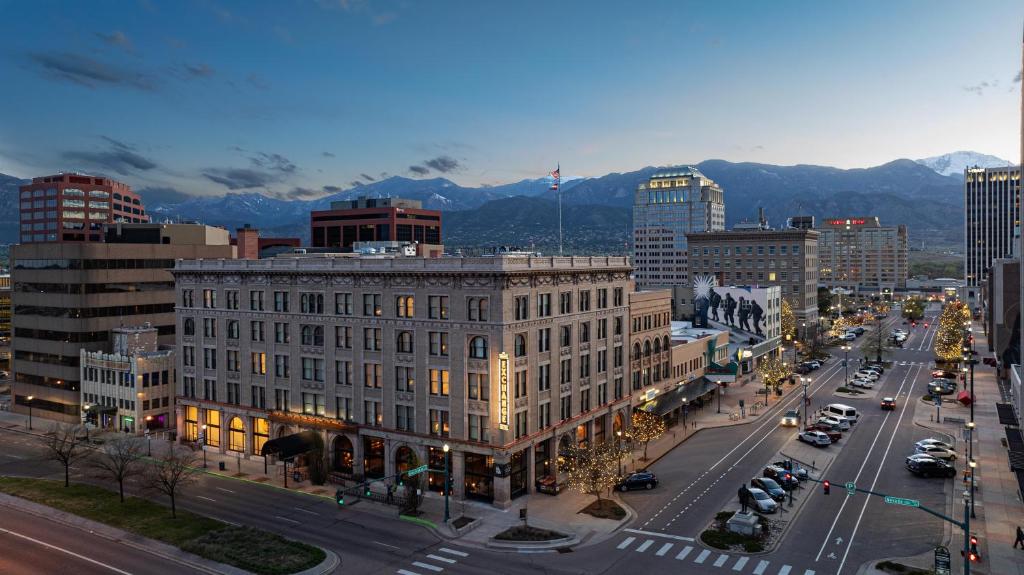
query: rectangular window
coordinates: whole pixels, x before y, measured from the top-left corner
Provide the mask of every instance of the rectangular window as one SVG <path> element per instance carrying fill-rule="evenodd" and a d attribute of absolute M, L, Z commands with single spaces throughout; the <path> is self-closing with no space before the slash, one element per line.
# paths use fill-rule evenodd
<path fill-rule="evenodd" d="M 396 372 L 395 380 L 396 386 L 396 390 L 407 392 L 415 392 L 415 367 L 400 366 L 395 368 Z"/>
<path fill-rule="evenodd" d="M 579 339 L 579 343 L 590 343 L 590 322 L 580 322 Z"/>
<path fill-rule="evenodd" d="M 371 351 L 380 351 L 382 348 L 382 332 L 381 328 L 364 328 L 363 338 L 364 342 L 364 350 Z"/>
<path fill-rule="evenodd" d="M 582 354 L 580 357 L 580 378 L 585 378 L 590 376 L 590 354 Z"/>
<path fill-rule="evenodd" d="M 204 409 L 206 429 L 204 430 L 205 444 L 212 447 L 219 447 L 221 443 L 220 438 L 220 431 L 221 423 L 220 412 L 214 409 Z"/>
<path fill-rule="evenodd" d="M 413 432 L 414 430 L 414 406 L 400 405 L 395 406 L 396 414 L 396 429 Z"/>
<path fill-rule="evenodd" d="M 274 322 L 274 339 L 275 343 L 284 344 L 290 342 L 290 335 L 289 324 L 280 322 Z M 309 345 L 304 342 L 305 345 Z"/>
<path fill-rule="evenodd" d="M 430 394 L 440 396 L 449 396 L 449 374 L 448 370 L 434 369 L 429 369 L 430 390 Z"/>
<path fill-rule="evenodd" d="M 260 291 L 249 291 L 250 301 L 250 311 L 264 311 L 264 292 Z"/>
<path fill-rule="evenodd" d="M 571 292 L 565 292 L 560 293 L 559 314 L 568 314 L 572 313 L 572 296 Z"/>
<path fill-rule="evenodd" d="M 571 383 L 572 379 L 572 362 L 571 358 L 561 359 L 560 383 L 563 384 Z"/>
<path fill-rule="evenodd" d="M 289 355 L 274 355 L 275 365 L 274 376 L 281 378 L 286 378 L 290 376 L 289 363 Z"/>
<path fill-rule="evenodd" d="M 583 312 L 590 311 L 591 307 L 591 292 L 588 290 L 584 291 L 580 291 L 578 297 L 578 311 Z"/>
<path fill-rule="evenodd" d="M 482 401 L 489 401 L 489 378 L 487 374 L 477 373 L 469 373 L 467 376 L 467 395 L 468 399 Z"/>
<path fill-rule="evenodd" d="M 210 369 L 212 370 L 217 368 L 217 364 L 216 360 L 217 356 L 215 348 L 204 348 L 203 351 L 204 360 L 203 363 L 205 369 Z"/>
<path fill-rule="evenodd" d="M 516 296 L 514 300 L 515 312 L 514 316 L 516 321 L 521 321 L 529 319 L 529 296 Z"/>
<path fill-rule="evenodd" d="M 261 409 L 265 409 L 266 405 L 265 387 L 255 385 L 251 387 L 251 407 Z"/>
<path fill-rule="evenodd" d="M 597 356 L 597 373 L 601 374 L 607 372 L 608 367 L 607 356 L 607 350 L 603 349 L 598 351 Z"/>
<path fill-rule="evenodd" d="M 545 429 L 551 425 L 551 406 L 550 402 L 545 402 L 538 405 L 538 429 Z"/>
<path fill-rule="evenodd" d="M 514 396 L 516 399 L 527 396 L 528 392 L 528 388 L 527 384 L 528 378 L 528 374 L 527 370 L 517 370 L 514 375 Z"/>
<path fill-rule="evenodd" d="M 382 388 L 382 365 L 375 363 L 364 363 L 364 387 L 373 388 Z"/>
<path fill-rule="evenodd" d="M 382 417 L 381 405 L 380 401 L 366 400 L 364 402 L 364 424 L 371 426 L 382 426 L 383 422 Z"/>
<path fill-rule="evenodd" d="M 448 332 L 429 332 L 429 354 L 433 356 L 448 356 Z"/>
<path fill-rule="evenodd" d="M 430 319 L 449 319 L 449 313 L 448 296 L 428 296 L 429 311 L 428 309 Z"/>
<path fill-rule="evenodd" d="M 549 317 L 551 314 L 551 293 L 545 294 L 538 294 L 537 309 L 538 310 L 537 317 Z"/>
<path fill-rule="evenodd" d="M 351 293 L 335 293 L 335 313 L 338 315 L 342 315 L 349 316 L 353 315 L 353 298 Z"/>
<path fill-rule="evenodd" d="M 528 425 L 527 423 L 528 411 L 524 410 L 525 411 L 516 412 L 514 416 L 514 428 L 515 438 L 518 439 L 527 435 L 528 433 Z"/>
<path fill-rule="evenodd" d="M 265 341 L 264 327 L 264 323 L 261 321 L 252 321 L 250 324 L 251 341 L 256 342 L 261 342 Z"/>
<path fill-rule="evenodd" d="M 614 288 L 613 293 L 613 307 L 619 307 L 623 306 L 623 288 Z"/>
<path fill-rule="evenodd" d="M 567 325 L 560 326 L 560 347 L 570 347 L 572 343 L 572 337 L 571 339 L 572 330 L 571 326 Z"/>
<path fill-rule="evenodd" d="M 543 328 L 538 330 L 538 352 L 541 353 L 550 351 L 550 345 L 551 332 L 550 328 Z"/>
<path fill-rule="evenodd" d="M 275 389 L 275 409 L 279 411 L 290 411 L 290 391 L 286 389 Z"/>
<path fill-rule="evenodd" d="M 381 294 L 363 294 L 363 315 L 369 317 L 380 317 L 382 314 L 382 298 Z"/>
<path fill-rule="evenodd" d="M 226 302 L 226 309 L 233 310 L 239 310 L 239 294 L 238 290 L 225 290 Z"/>
<path fill-rule="evenodd" d="M 351 326 L 335 326 L 335 347 L 341 349 L 352 349 L 352 330 Z"/>
<path fill-rule="evenodd" d="M 194 307 L 194 293 L 192 289 L 186 289 L 182 291 L 182 307 L 189 308 Z"/>
<path fill-rule="evenodd" d="M 585 389 L 580 391 L 580 409 L 581 413 L 586 412 L 590 410 L 590 389 Z"/>
<path fill-rule="evenodd" d="M 550 364 L 542 364 L 538 366 L 538 390 L 543 391 L 550 390 L 551 385 L 550 372 Z"/>
<path fill-rule="evenodd" d="M 240 372 L 239 358 L 239 354 L 238 350 L 226 350 L 226 370 L 229 372 Z M 144 388 L 148 382 L 144 380 Z M 148 374 L 146 374 L 147 378 Z"/>
<path fill-rule="evenodd" d="M 336 383 L 340 385 L 352 385 L 352 365 L 351 361 L 341 360 L 336 360 Z"/>
<path fill-rule="evenodd" d="M 262 352 L 251 352 L 251 362 L 252 374 L 261 375 L 266 374 L 266 353 Z"/>
<path fill-rule="evenodd" d="M 274 312 L 289 312 L 289 293 L 282 291 L 274 291 Z"/>
<path fill-rule="evenodd" d="M 336 409 L 336 418 L 345 421 L 353 421 L 353 416 L 351 402 L 351 398 L 345 397 L 335 397 Z"/>
<path fill-rule="evenodd" d="M 216 290 L 212 289 L 203 289 L 203 307 L 211 309 L 216 308 Z"/>
<path fill-rule="evenodd" d="M 597 325 L 597 340 L 603 340 L 607 339 L 608 335 L 608 327 L 607 318 L 603 318 L 598 320 Z"/>
<path fill-rule="evenodd" d="M 443 437 L 449 437 L 449 413 L 447 410 L 429 409 L 430 421 L 430 434 Z"/>
<path fill-rule="evenodd" d="M 468 438 L 473 441 L 477 441 L 486 443 L 490 441 L 489 437 L 488 416 L 471 414 L 468 417 L 469 427 L 468 434 Z"/>
<path fill-rule="evenodd" d="M 303 409 L 303 414 L 325 416 L 325 411 L 324 396 L 320 394 L 310 393 L 302 393 Z"/>
<path fill-rule="evenodd" d="M 183 365 L 187 367 L 195 367 L 195 350 L 193 346 L 182 346 L 183 355 Z"/>
<path fill-rule="evenodd" d="M 560 399 L 560 420 L 565 420 L 569 419 L 572 415 L 571 404 L 571 396 L 561 396 Z"/>
<path fill-rule="evenodd" d="M 606 309 L 608 306 L 608 292 L 607 288 L 602 288 L 597 290 L 597 309 Z"/>

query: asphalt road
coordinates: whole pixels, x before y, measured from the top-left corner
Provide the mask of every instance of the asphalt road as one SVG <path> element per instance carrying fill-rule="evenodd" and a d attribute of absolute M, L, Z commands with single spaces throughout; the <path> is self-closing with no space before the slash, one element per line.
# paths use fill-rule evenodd
<path fill-rule="evenodd" d="M 944 513 L 955 486 L 952 480 L 915 478 L 903 466 L 915 440 L 931 435 L 912 423 L 916 411 L 934 409 L 919 402 L 927 384 L 938 308 L 928 309 L 930 327 L 918 326 L 903 347 L 888 356 L 894 364 L 878 382 L 879 392 L 866 399 L 837 398 L 832 392 L 845 381 L 839 350 L 831 350 L 836 357 L 811 375 L 812 408 L 836 401 L 853 405 L 862 413 L 861 420 L 839 445 L 826 448 L 838 453 L 825 475 L 834 485 L 828 497 L 817 486 L 804 489 L 806 500 L 780 545 L 771 553 L 746 557 L 705 549 L 695 538 L 735 496 L 737 488 L 759 474 L 777 452 L 796 440 L 794 429 L 778 427 L 778 417 L 785 410 L 800 407 L 802 399 L 798 393 L 778 403 L 774 398 L 769 415 L 754 423 L 702 431 L 650 466 L 662 481 L 656 490 L 625 494 L 625 499 L 640 515 L 630 530 L 598 544 L 567 553 L 526 554 L 493 552 L 444 542 L 426 530 L 408 523 L 353 509 L 338 509 L 334 501 L 218 476 L 204 476 L 185 496 L 181 506 L 230 522 L 257 526 L 331 549 L 342 558 L 338 573 L 386 573 L 404 575 L 435 575 L 439 573 L 658 573 L 672 571 L 742 575 L 798 575 L 851 574 L 866 560 L 917 554 L 933 548 L 941 540 L 942 521 L 919 510 L 890 506 L 861 494 L 848 497 L 841 486 L 849 480 L 864 488 L 920 500 L 922 504 Z M 0 473 L 57 473 L 58 467 L 37 460 L 38 449 L 22 436 L 0 432 Z M 880 411 L 878 397 L 897 396 L 897 411 Z M 849 362 L 857 364 L 858 348 L 871 331 L 854 342 Z M 887 328 L 900 323 L 895 317 L 887 321 Z"/>

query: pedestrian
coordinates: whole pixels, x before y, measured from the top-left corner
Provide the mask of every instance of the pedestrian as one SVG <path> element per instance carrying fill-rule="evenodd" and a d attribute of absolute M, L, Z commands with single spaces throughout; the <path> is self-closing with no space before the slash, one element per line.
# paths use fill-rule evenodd
<path fill-rule="evenodd" d="M 393 504 L 393 485 L 389 482 L 386 487 L 386 493 L 385 504 Z"/>
<path fill-rule="evenodd" d="M 1017 526 L 1016 531 L 1016 537 L 1014 545 L 1015 550 L 1019 544 L 1024 551 L 1024 530 L 1022 530 L 1021 526 Z"/>

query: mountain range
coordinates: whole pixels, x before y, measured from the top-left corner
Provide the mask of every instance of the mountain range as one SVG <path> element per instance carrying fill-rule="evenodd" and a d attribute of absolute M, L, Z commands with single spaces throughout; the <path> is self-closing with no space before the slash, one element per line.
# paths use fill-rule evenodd
<path fill-rule="evenodd" d="M 1007 165 L 998 158 L 970 152 L 959 152 L 916 161 L 903 159 L 870 168 L 847 169 L 810 165 L 785 166 L 708 160 L 695 165 L 722 187 L 725 193 L 727 226 L 756 218 L 758 207 L 764 207 L 771 225 L 780 226 L 792 215 L 812 215 L 818 218 L 878 215 L 884 225 L 907 224 L 913 245 L 956 246 L 962 243 L 963 186 L 962 165 Z M 331 202 L 357 198 L 398 196 L 422 201 L 425 207 L 444 211 L 443 238 L 449 247 L 470 249 L 498 245 L 516 245 L 548 252 L 558 249 L 557 195 L 550 191 L 550 178 L 532 179 L 498 186 L 464 187 L 444 178 L 420 179 L 393 177 L 310 200 L 286 199 L 254 192 L 209 196 L 191 196 L 167 188 L 145 188 L 138 190 L 154 220 L 197 221 L 233 229 L 249 223 L 267 235 L 299 236 L 308 241 L 309 211 L 328 208 Z M 620 253 L 626 250 L 632 216 L 633 193 L 658 167 L 646 167 L 636 171 L 562 181 L 563 222 L 566 251 L 573 253 Z M 17 242 L 17 187 L 25 181 L 0 174 L 0 242 Z"/>

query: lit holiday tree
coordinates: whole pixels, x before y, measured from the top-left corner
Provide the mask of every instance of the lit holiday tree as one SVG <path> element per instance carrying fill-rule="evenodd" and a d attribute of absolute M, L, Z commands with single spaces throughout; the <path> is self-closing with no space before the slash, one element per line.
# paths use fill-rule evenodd
<path fill-rule="evenodd" d="M 852 326 L 847 317 L 845 316 L 841 316 L 834 321 L 829 332 L 830 337 L 834 338 L 838 338 L 845 334 L 848 327 Z"/>
<path fill-rule="evenodd" d="M 630 435 L 633 440 L 642 444 L 644 450 L 643 459 L 647 460 L 647 447 L 649 442 L 659 437 L 665 432 L 666 428 L 664 420 L 659 416 L 655 415 L 643 410 L 637 410 L 633 412 L 632 421 L 632 428 Z"/>
<path fill-rule="evenodd" d="M 765 383 L 766 397 L 767 401 L 768 389 L 778 389 L 784 379 L 790 376 L 789 370 L 779 358 L 775 356 L 770 356 L 763 359 L 757 368 L 757 372 Z"/>
<path fill-rule="evenodd" d="M 619 478 L 618 473 L 618 463 L 620 455 L 616 442 L 604 442 L 600 444 L 583 447 L 575 446 L 570 449 L 565 461 L 568 477 L 567 481 L 570 488 L 584 494 L 596 495 L 599 502 L 603 491 L 615 485 Z"/>
<path fill-rule="evenodd" d="M 960 359 L 963 340 L 964 319 L 956 301 L 945 306 L 939 318 L 939 323 L 935 337 L 934 350 L 937 359 L 947 362 L 954 362 Z"/>
<path fill-rule="evenodd" d="M 795 315 L 788 301 L 783 298 L 781 309 L 781 334 L 784 339 L 796 339 L 796 320 Z"/>

